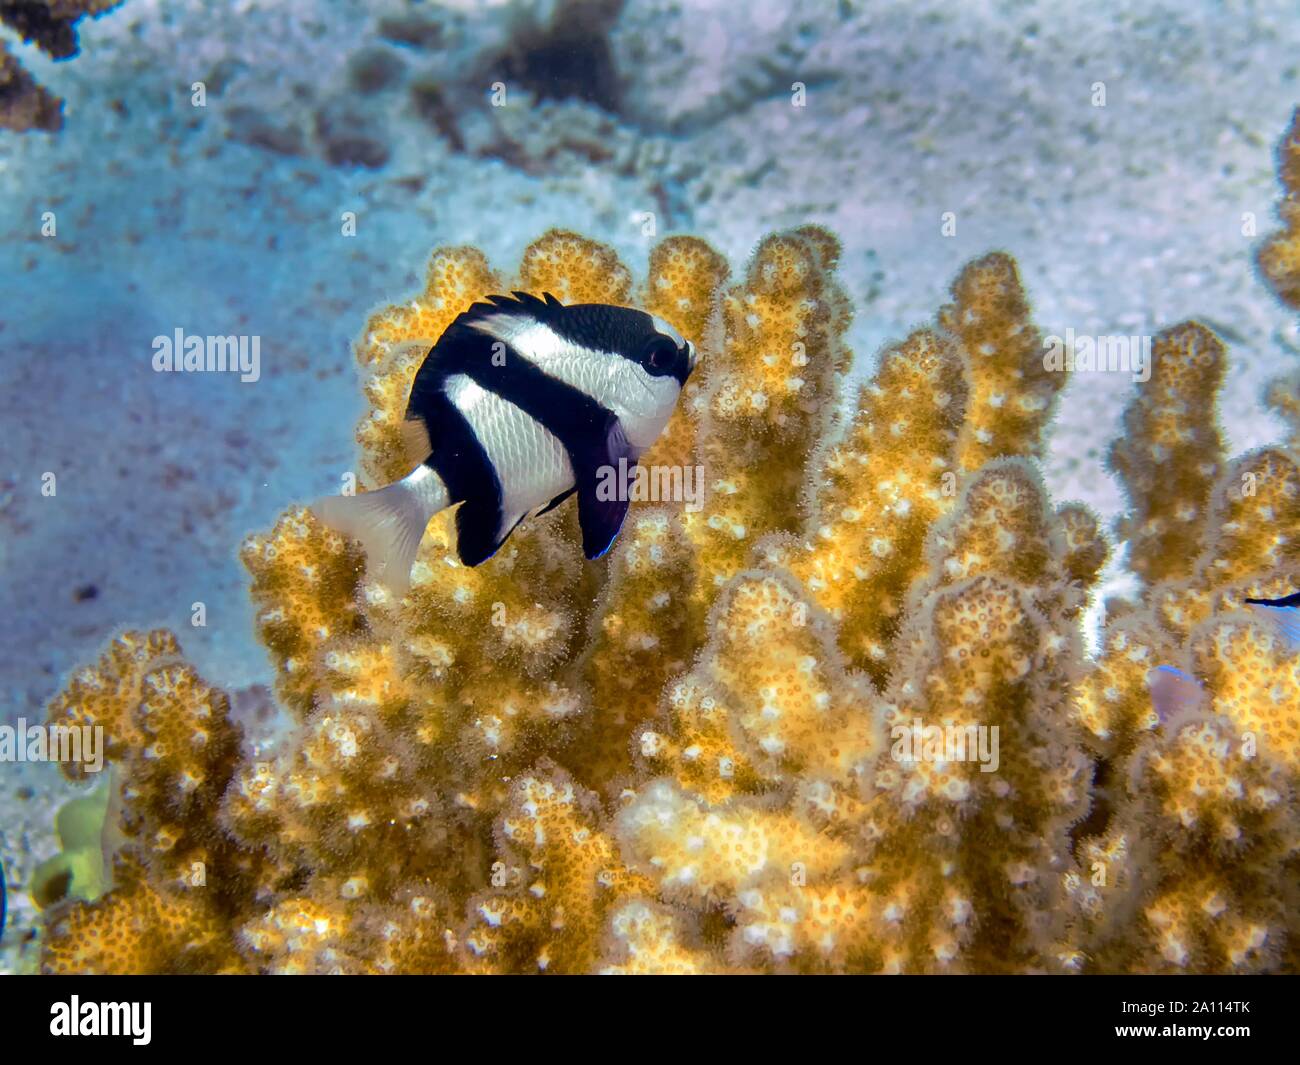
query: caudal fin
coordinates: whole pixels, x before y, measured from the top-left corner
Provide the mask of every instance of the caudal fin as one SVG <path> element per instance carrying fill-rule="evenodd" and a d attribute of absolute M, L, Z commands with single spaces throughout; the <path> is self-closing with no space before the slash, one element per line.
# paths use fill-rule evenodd
<path fill-rule="evenodd" d="M 1249 599 L 1245 600 L 1272 625 L 1289 652 L 1300 650 L 1300 606 L 1280 604 L 1295 602 L 1297 596 L 1290 596 L 1283 600 L 1270 600 Z"/>
<path fill-rule="evenodd" d="M 367 555 L 370 575 L 384 583 L 395 595 L 402 596 L 409 588 L 410 572 L 426 527 L 431 517 L 447 505 L 446 492 L 436 475 L 428 467 L 420 466 L 406 478 L 382 489 L 357 495 L 328 497 L 317 502 L 312 508 L 319 519 L 342 534 L 360 541 Z"/>

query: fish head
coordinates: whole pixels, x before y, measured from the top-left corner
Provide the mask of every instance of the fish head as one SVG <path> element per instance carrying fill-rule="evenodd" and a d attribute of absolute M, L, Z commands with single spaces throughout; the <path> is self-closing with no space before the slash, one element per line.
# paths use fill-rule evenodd
<path fill-rule="evenodd" d="M 651 326 L 640 339 L 637 360 L 649 375 L 670 378 L 676 382 L 679 390 L 684 385 L 697 364 L 698 356 L 694 345 L 683 337 L 671 324 L 658 316 L 648 315 Z"/>
<path fill-rule="evenodd" d="M 608 405 L 618 416 L 628 440 L 642 452 L 653 444 L 667 424 L 686 382 L 698 363 L 698 353 L 694 344 L 684 338 L 671 324 L 656 316 L 640 312 L 620 338 L 617 358 L 613 363 Z"/>
<path fill-rule="evenodd" d="M 564 305 L 549 294 L 543 299 L 517 291 L 513 297 L 489 297 L 490 306 L 477 304 L 469 327 L 506 342 L 542 371 L 569 384 L 617 415 L 628 440 L 639 453 L 651 447 L 667 424 L 685 383 L 698 363 L 697 349 L 668 321 L 638 309 L 598 303 Z"/>

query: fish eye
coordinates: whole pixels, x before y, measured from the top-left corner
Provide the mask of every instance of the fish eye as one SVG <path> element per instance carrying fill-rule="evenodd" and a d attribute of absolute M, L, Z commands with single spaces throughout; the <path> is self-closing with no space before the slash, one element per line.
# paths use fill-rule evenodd
<path fill-rule="evenodd" d="M 644 366 L 653 373 L 665 373 L 671 371 L 677 359 L 678 350 L 674 342 L 669 338 L 662 335 L 657 335 L 647 342 L 641 360 Z"/>

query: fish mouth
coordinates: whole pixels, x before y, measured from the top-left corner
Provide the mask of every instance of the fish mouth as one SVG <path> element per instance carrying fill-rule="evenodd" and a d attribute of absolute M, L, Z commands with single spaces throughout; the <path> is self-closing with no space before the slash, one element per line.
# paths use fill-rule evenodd
<path fill-rule="evenodd" d="M 698 363 L 698 353 L 693 343 L 688 341 L 686 345 L 687 349 L 688 363 L 687 369 L 688 373 L 694 370 Z"/>

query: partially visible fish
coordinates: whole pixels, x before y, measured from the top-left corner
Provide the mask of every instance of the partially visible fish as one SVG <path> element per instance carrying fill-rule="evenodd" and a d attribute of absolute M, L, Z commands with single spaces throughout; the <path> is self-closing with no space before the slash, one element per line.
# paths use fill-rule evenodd
<path fill-rule="evenodd" d="M 1245 602 L 1265 614 L 1266 618 L 1275 628 L 1290 650 L 1294 651 L 1300 649 L 1300 592 L 1296 592 L 1278 599 L 1246 598 Z"/>
<path fill-rule="evenodd" d="M 1168 665 L 1159 665 L 1148 673 L 1148 685 L 1154 709 L 1161 724 L 1166 724 L 1171 720 L 1198 709 L 1205 695 L 1205 688 L 1195 677 L 1175 667 Z"/>

